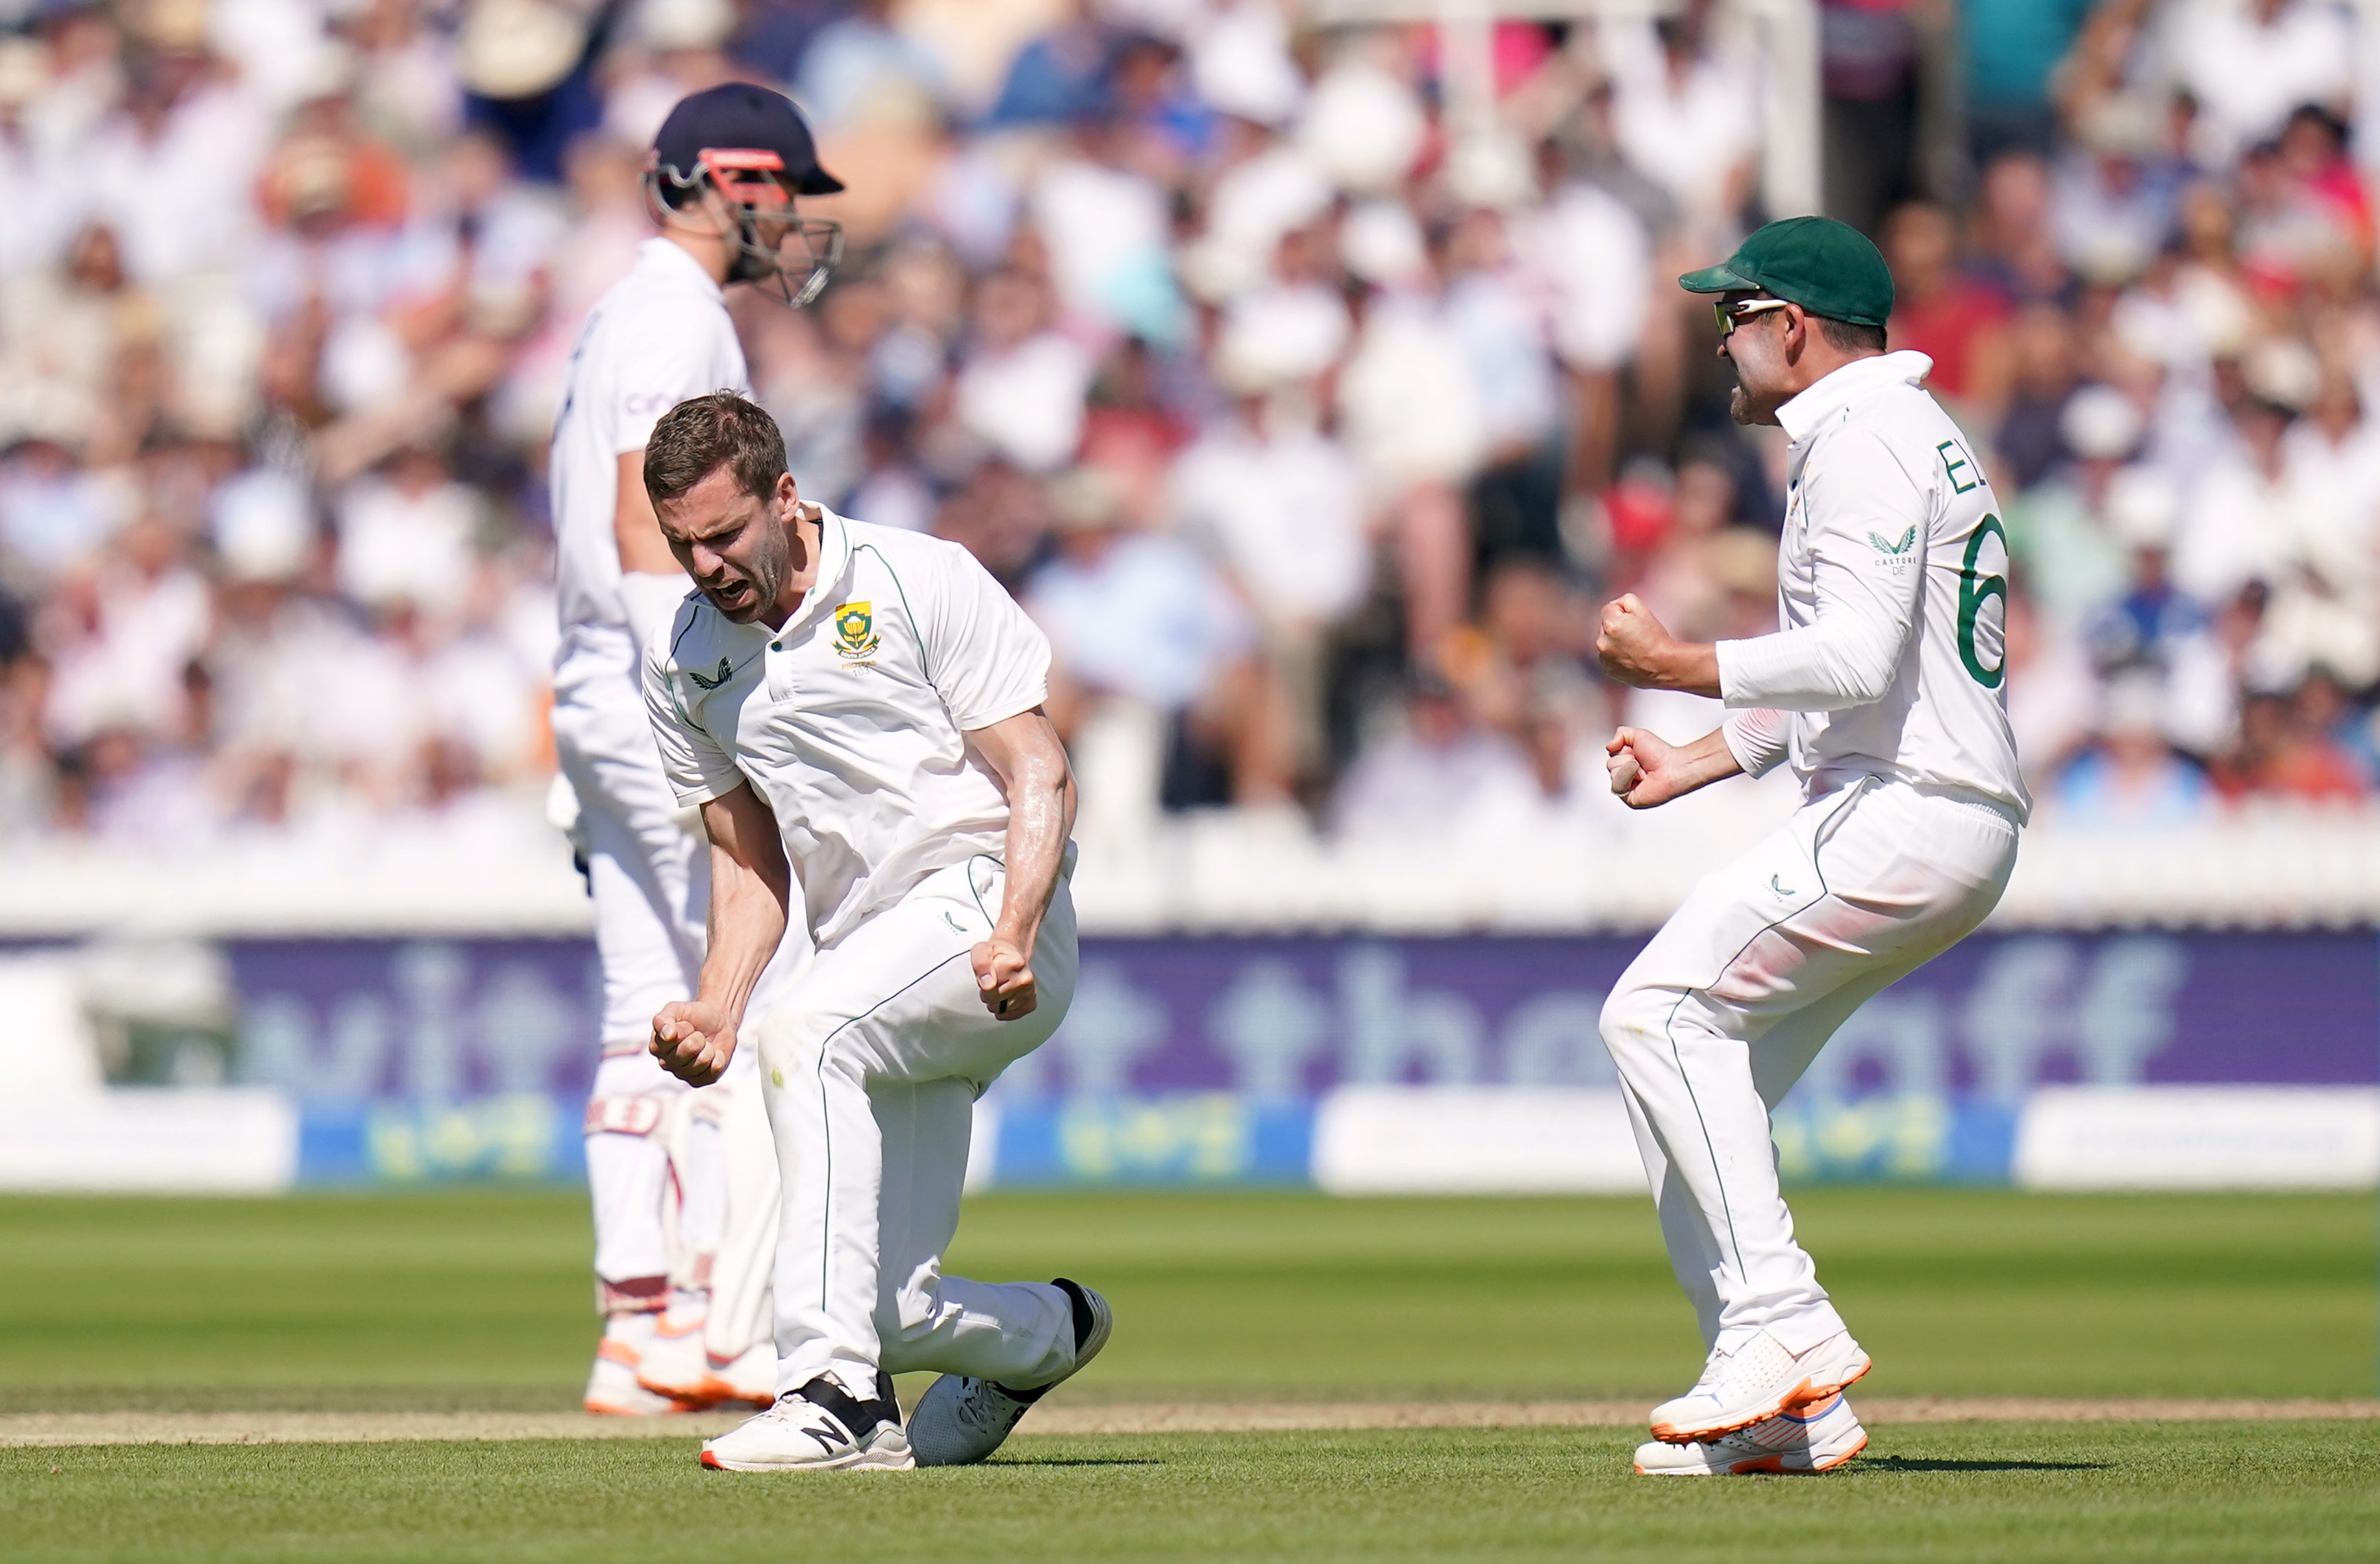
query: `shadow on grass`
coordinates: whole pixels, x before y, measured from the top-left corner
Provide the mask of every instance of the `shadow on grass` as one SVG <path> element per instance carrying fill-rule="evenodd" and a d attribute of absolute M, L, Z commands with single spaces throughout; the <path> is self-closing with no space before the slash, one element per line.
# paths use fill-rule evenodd
<path fill-rule="evenodd" d="M 1157 1467 L 1165 1464 L 1162 1460 L 1155 1458 L 1072 1458 L 1051 1457 L 1009 1457 L 983 1463 L 988 1465 L 1013 1467 Z"/>
<path fill-rule="evenodd" d="M 1861 1459 L 1849 1469 L 1854 1472 L 2058 1472 L 2107 1470 L 2107 1462 L 1964 1459 L 1940 1459 L 1889 1456 Z"/>

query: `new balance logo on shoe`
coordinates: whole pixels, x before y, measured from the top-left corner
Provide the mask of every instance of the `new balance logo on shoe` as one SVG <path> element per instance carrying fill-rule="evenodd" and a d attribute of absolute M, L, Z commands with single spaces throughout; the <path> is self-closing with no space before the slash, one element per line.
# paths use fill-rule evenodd
<path fill-rule="evenodd" d="M 869 1398 L 858 1399 L 832 1375 L 818 1376 L 733 1431 L 703 1445 L 701 1465 L 720 1471 L 771 1472 L 810 1470 L 905 1470 L 915 1465 L 889 1376 L 878 1371 Z"/>

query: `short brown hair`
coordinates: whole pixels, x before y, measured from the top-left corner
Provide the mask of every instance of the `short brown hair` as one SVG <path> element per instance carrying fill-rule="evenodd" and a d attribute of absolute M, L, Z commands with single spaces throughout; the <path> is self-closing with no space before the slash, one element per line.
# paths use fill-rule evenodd
<path fill-rule="evenodd" d="M 721 390 L 679 402 L 657 422 L 646 444 L 642 480 L 655 508 L 678 499 L 724 465 L 741 492 L 764 500 L 773 495 L 788 466 L 783 434 L 767 410 L 732 390 Z"/>
<path fill-rule="evenodd" d="M 1852 352 L 1871 351 L 1879 353 L 1887 350 L 1887 332 L 1885 326 L 1846 322 L 1831 318 L 1813 316 L 1827 342 L 1840 351 Z"/>

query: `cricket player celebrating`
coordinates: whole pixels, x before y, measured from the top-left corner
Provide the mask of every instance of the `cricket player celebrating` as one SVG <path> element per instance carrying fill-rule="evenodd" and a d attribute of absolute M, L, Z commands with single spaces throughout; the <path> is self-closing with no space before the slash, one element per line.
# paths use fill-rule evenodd
<path fill-rule="evenodd" d="M 724 391 L 679 404 L 651 432 L 642 478 L 672 550 L 698 587 L 650 650 L 644 683 L 652 723 L 676 798 L 699 809 L 713 854 L 709 947 L 696 998 L 663 1006 L 651 1022 L 652 1053 L 683 1080 L 703 1086 L 734 1068 L 754 985 L 783 935 L 796 897 L 816 952 L 753 1028 L 784 1196 L 774 1282 L 779 1400 L 701 1451 L 704 1466 L 736 1471 L 908 1467 L 983 1460 L 1047 1388 L 1082 1368 L 1104 1345 L 1111 1325 L 1105 1300 L 1075 1283 L 989 1285 L 942 1274 L 941 1257 L 956 1228 L 975 1098 L 1011 1063 L 1050 1037 L 1072 999 L 1078 964 L 1070 891 L 1075 788 L 1065 753 L 1045 713 L 1048 641 L 969 554 L 949 542 L 850 520 L 799 499 L 777 426 L 754 404 Z M 889 1373 L 941 1370 L 905 1431 Z"/>
<path fill-rule="evenodd" d="M 1975 929 L 2000 898 L 2028 811 L 2001 690 L 2008 548 L 1995 497 L 1963 435 L 1920 385 L 1932 367 L 1922 354 L 1883 351 L 1893 284 L 1876 247 L 1845 225 L 1808 216 L 1761 227 L 1726 263 L 1680 278 L 1688 292 L 1718 294 L 1719 348 L 1738 375 L 1736 421 L 1781 425 L 1790 437 L 1789 496 L 1779 551 L 1779 634 L 1708 645 L 1679 641 L 1632 595 L 1606 606 L 1597 650 L 1609 674 L 1631 685 L 1718 696 L 1730 711 L 1718 730 L 1682 747 L 1623 727 L 1609 744 L 1611 786 L 1632 808 L 1651 808 L 1722 778 L 1791 764 L 1808 800 L 1782 828 L 1736 862 L 1706 879 L 1630 966 L 1602 1011 L 1601 1033 L 1616 1062 L 1674 1269 L 1695 1305 L 1710 1353 L 1698 1383 L 1654 1411 L 1639 1472 L 1695 1474 L 1827 1470 L 1850 1460 L 1867 1441 L 1841 1392 L 1871 1366 L 1817 1280 L 1779 1192 L 1768 1113 L 1858 1005 Z"/>
<path fill-rule="evenodd" d="M 843 188 L 819 166 L 808 128 L 782 95 L 738 82 L 686 97 L 665 120 L 647 165 L 646 195 L 662 234 L 645 242 L 631 271 L 599 300 L 575 348 L 552 446 L 550 479 L 562 627 L 552 721 L 595 907 L 603 989 L 603 1053 L 586 1117 L 586 1152 L 594 1214 L 599 1304 L 607 1323 L 584 1399 L 589 1411 L 638 1415 L 732 1399 L 767 1405 L 775 1391 L 765 1290 L 777 1218 L 775 1176 L 755 1089 L 694 1096 L 647 1052 L 653 1010 L 691 993 L 700 962 L 707 861 L 670 792 L 643 708 L 640 652 L 676 609 L 686 586 L 653 518 L 640 473 L 648 433 L 662 412 L 689 395 L 746 384 L 746 366 L 721 290 L 729 282 L 760 283 L 800 303 L 822 287 L 838 238 L 833 224 L 795 216 L 792 199 Z"/>

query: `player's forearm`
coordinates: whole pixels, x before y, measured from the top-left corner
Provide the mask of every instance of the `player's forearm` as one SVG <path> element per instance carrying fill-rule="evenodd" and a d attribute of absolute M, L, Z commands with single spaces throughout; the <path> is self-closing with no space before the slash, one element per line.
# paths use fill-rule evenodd
<path fill-rule="evenodd" d="M 1728 742 L 1724 727 L 1678 750 L 1675 756 L 1679 770 L 1678 797 L 1742 773 L 1744 769 Z"/>
<path fill-rule="evenodd" d="M 1671 640 L 1646 656 L 1642 678 L 1629 680 L 1639 688 L 1676 690 L 1717 699 L 1720 691 L 1720 673 L 1715 645 Z"/>
<path fill-rule="evenodd" d="M 1033 757 L 1008 784 L 1010 812 L 1004 848 L 1005 885 L 1003 899 L 994 933 L 1029 957 L 1041 923 L 1054 894 L 1075 812 L 1077 793 L 1062 749 L 1050 757 Z"/>
<path fill-rule="evenodd" d="M 656 513 L 643 482 L 643 450 L 622 453 L 617 458 L 613 532 L 623 572 L 674 576 L 683 573 L 661 531 Z"/>
<path fill-rule="evenodd" d="M 719 1006 L 739 1025 L 753 990 L 783 940 L 788 923 L 789 879 L 780 861 L 775 876 L 744 862 L 723 848 L 712 848 L 712 884 L 707 932 L 707 951 L 700 976 L 698 998 Z"/>

